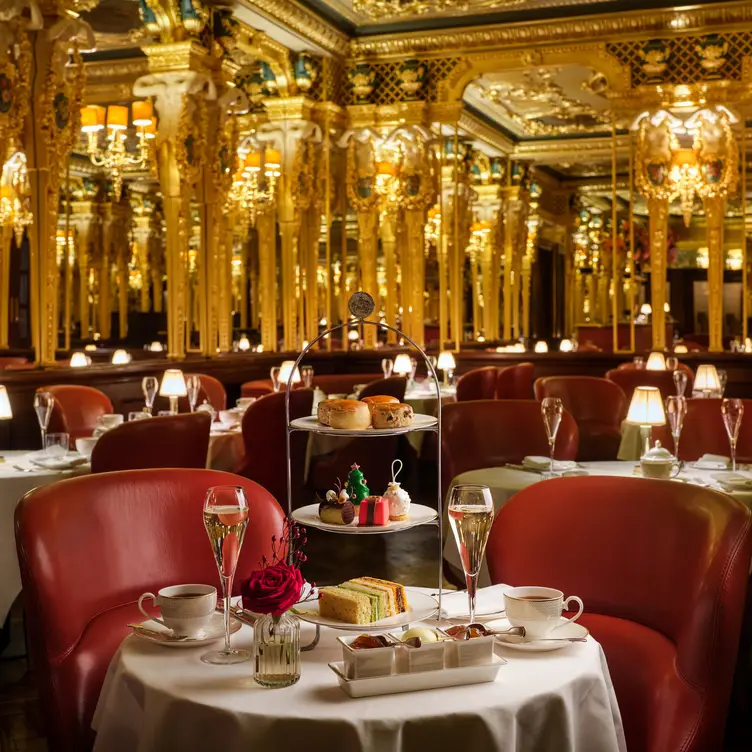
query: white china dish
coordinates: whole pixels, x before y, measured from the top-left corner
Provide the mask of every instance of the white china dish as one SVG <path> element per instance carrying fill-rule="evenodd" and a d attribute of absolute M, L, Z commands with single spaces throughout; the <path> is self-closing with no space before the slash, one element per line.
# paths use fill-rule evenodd
<path fill-rule="evenodd" d="M 398 648 L 396 642 L 387 638 L 389 644 L 383 647 L 363 649 L 352 649 L 351 645 L 359 636 L 352 636 L 338 637 L 337 641 L 342 645 L 342 655 L 345 668 L 345 673 L 348 679 L 360 679 L 391 675 L 395 670 L 395 655 Z"/>
<path fill-rule="evenodd" d="M 77 453 L 69 453 L 56 457 L 45 457 L 41 456 L 35 457 L 30 457 L 29 460 L 35 466 L 48 470 L 70 470 L 88 463 L 88 458 Z"/>
<path fill-rule="evenodd" d="M 134 636 L 151 643 L 174 648 L 189 648 L 207 645 L 224 638 L 224 618 L 222 613 L 215 613 L 209 624 L 203 631 L 203 636 L 184 638 L 176 637 L 169 629 L 151 619 L 141 622 L 141 626 L 160 635 L 153 635 L 138 629 L 133 629 Z M 237 632 L 242 626 L 241 622 L 231 616 L 230 625 L 231 634 Z"/>
<path fill-rule="evenodd" d="M 549 652 L 559 650 L 572 645 L 571 639 L 581 639 L 589 636 L 589 632 L 586 627 L 575 622 L 565 623 L 566 619 L 562 618 L 562 625 L 554 631 L 555 638 L 530 641 L 526 638 L 504 635 L 495 637 L 498 644 L 508 649 L 525 652 Z M 511 628 L 507 618 L 485 624 L 488 628 L 500 631 Z"/>
<path fill-rule="evenodd" d="M 295 419 L 290 422 L 290 427 L 294 429 L 341 436 L 383 436 L 400 435 L 413 431 L 430 429 L 437 425 L 438 421 L 436 417 L 416 413 L 410 426 L 386 429 L 375 429 L 371 427 L 364 429 L 336 429 L 319 423 L 316 416 L 311 416 Z"/>
<path fill-rule="evenodd" d="M 307 527 L 312 527 L 333 532 L 348 534 L 377 534 L 389 532 L 395 532 L 431 522 L 437 518 L 437 512 L 429 507 L 417 504 L 411 504 L 407 520 L 390 521 L 388 526 L 359 526 L 357 518 L 348 525 L 338 525 L 323 522 L 318 515 L 319 504 L 313 504 L 293 510 L 292 517 L 301 524 Z"/>

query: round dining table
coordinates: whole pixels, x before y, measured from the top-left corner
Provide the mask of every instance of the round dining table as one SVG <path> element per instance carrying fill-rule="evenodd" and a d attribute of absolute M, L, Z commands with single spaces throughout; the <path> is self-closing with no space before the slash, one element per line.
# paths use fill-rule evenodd
<path fill-rule="evenodd" d="M 316 649 L 301 654 L 301 677 L 297 684 L 283 689 L 266 689 L 254 683 L 252 662 L 228 666 L 206 665 L 199 660 L 206 647 L 167 648 L 130 636 L 124 641 L 110 664 L 92 723 L 96 736 L 94 752 L 203 752 L 209 748 L 218 752 L 327 750 L 349 752 L 457 752 L 471 749 L 480 752 L 513 752 L 522 749 L 544 752 L 622 752 L 626 750 L 621 718 L 603 651 L 593 638 L 546 653 L 519 652 L 496 644 L 497 653 L 508 662 L 501 666 L 495 682 L 355 699 L 345 694 L 328 663 L 342 660 L 337 636 L 345 633 L 322 627 L 321 639 Z M 252 647 L 252 629 L 245 625 L 232 637 L 235 645 L 248 649 Z M 309 641 L 313 633 L 312 625 L 302 624 L 301 643 Z"/>

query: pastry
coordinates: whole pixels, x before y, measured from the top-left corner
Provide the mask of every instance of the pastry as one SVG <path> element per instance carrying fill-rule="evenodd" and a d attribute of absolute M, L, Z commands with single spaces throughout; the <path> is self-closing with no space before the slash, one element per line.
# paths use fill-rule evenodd
<path fill-rule="evenodd" d="M 356 515 L 358 512 L 358 508 L 363 499 L 371 495 L 365 477 L 356 462 L 351 467 L 347 480 L 344 485 L 344 489 L 347 493 L 350 500 L 356 508 Z"/>
<path fill-rule="evenodd" d="M 361 401 L 367 404 L 371 412 L 373 411 L 373 407 L 378 404 L 399 404 L 399 400 L 397 398 L 387 395 L 374 395 L 376 396 L 363 397 Z"/>
<path fill-rule="evenodd" d="M 411 406 L 403 403 L 378 403 L 372 407 L 372 421 L 374 429 L 384 429 L 408 427 L 412 424 L 414 414 Z"/>
<path fill-rule="evenodd" d="M 404 586 L 389 581 L 368 577 L 362 577 L 347 581 L 337 586 L 327 586 L 319 589 L 319 613 L 322 617 L 353 624 L 367 624 L 405 612 L 408 606 Z"/>
<path fill-rule="evenodd" d="M 371 649 L 389 647 L 392 645 L 391 644 L 384 635 L 364 635 L 359 636 L 350 643 L 350 648 L 355 650 L 364 649 Z"/>
<path fill-rule="evenodd" d="M 413 638 L 418 638 L 423 642 L 437 642 L 439 638 L 435 631 L 424 627 L 413 627 L 402 634 L 401 638 L 403 642 Z"/>
<path fill-rule="evenodd" d="M 370 585 L 353 580 L 340 584 L 340 588 L 364 594 L 371 600 L 371 621 L 376 621 L 391 615 L 388 606 L 389 602 L 387 593 L 382 589 L 377 588 Z"/>
<path fill-rule="evenodd" d="M 338 491 L 332 490 L 328 491 L 324 500 L 320 502 L 318 511 L 320 519 L 327 524 L 342 525 L 348 525 L 354 520 L 355 514 L 355 510 L 353 504 L 349 499 L 348 492 L 343 489 Z"/>
<path fill-rule="evenodd" d="M 389 524 L 390 519 L 389 502 L 381 496 L 369 496 L 361 501 L 359 508 L 359 526 L 385 526 Z"/>
<path fill-rule="evenodd" d="M 352 400 L 335 400 L 329 406 L 327 419 L 329 426 L 336 429 L 353 430 L 362 430 L 368 428 L 371 424 L 371 414 L 368 405 L 362 401 Z"/>
<path fill-rule="evenodd" d="M 332 404 L 340 401 L 336 399 L 326 399 L 318 403 L 317 412 L 317 421 L 323 425 L 329 426 L 329 413 Z"/>
<path fill-rule="evenodd" d="M 390 520 L 395 521 L 401 521 L 408 519 L 411 500 L 407 491 L 401 488 L 401 484 L 395 480 L 402 468 L 402 464 L 401 460 L 397 459 L 392 462 L 392 480 L 389 484 L 383 496 L 389 502 L 390 516 Z M 396 464 L 399 464 L 399 468 L 395 470 Z"/>

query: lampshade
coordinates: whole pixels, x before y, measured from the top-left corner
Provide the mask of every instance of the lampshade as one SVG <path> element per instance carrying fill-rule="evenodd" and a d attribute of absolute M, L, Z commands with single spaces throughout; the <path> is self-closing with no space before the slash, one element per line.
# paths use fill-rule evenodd
<path fill-rule="evenodd" d="M 407 376 L 412 373 L 412 363 L 409 354 L 405 353 L 401 353 L 396 356 L 394 363 L 393 372 L 398 375 Z"/>
<path fill-rule="evenodd" d="M 533 350 L 537 353 L 548 353 L 548 344 L 544 341 L 537 341 Z"/>
<path fill-rule="evenodd" d="M 665 302 L 663 307 L 664 311 L 664 312 L 669 313 L 671 309 L 670 308 L 670 304 L 667 302 Z"/>
<path fill-rule="evenodd" d="M 383 175 L 392 176 L 396 174 L 396 170 L 395 166 L 391 163 L 387 161 L 382 161 L 377 163 L 377 175 Z"/>
<path fill-rule="evenodd" d="M 13 417 L 8 395 L 7 389 L 4 385 L 0 385 L 0 420 L 5 420 L 10 419 Z"/>
<path fill-rule="evenodd" d="M 160 396 L 177 397 L 183 397 L 187 396 L 187 390 L 183 373 L 180 369 L 168 369 L 164 372 L 159 392 Z"/>
<path fill-rule="evenodd" d="M 103 129 L 105 124 L 105 108 L 97 105 L 89 105 L 81 109 L 81 130 L 84 132 L 96 132 Z"/>
<path fill-rule="evenodd" d="M 562 339 L 559 346 L 559 350 L 562 352 L 569 352 L 573 351 L 573 342 L 569 339 Z"/>
<path fill-rule="evenodd" d="M 514 343 L 516 344 L 511 345 L 509 352 L 524 353 L 526 350 L 525 345 L 522 343 Z"/>
<path fill-rule="evenodd" d="M 286 385 L 290 379 L 291 374 L 295 365 L 295 361 L 289 360 L 283 362 L 280 367 L 279 378 L 280 384 Z M 298 383 L 302 380 L 298 368 L 295 368 L 292 378 L 292 383 Z"/>
<path fill-rule="evenodd" d="M 153 109 L 151 101 L 146 100 L 144 101 L 135 101 L 132 105 L 132 117 L 133 125 L 139 127 L 144 127 L 150 125 L 153 119 Z"/>
<path fill-rule="evenodd" d="M 250 342 L 247 336 L 243 335 L 238 342 L 238 350 L 245 352 L 249 350 L 251 346 L 250 347 Z"/>
<path fill-rule="evenodd" d="M 144 133 L 147 139 L 155 139 L 157 130 L 157 120 L 155 116 L 152 121 L 148 125 L 144 126 Z"/>
<path fill-rule="evenodd" d="M 359 339 L 359 335 L 358 330 L 354 329 L 349 331 L 347 336 L 349 341 L 354 342 L 358 340 Z"/>
<path fill-rule="evenodd" d="M 437 361 L 437 366 L 438 370 L 447 371 L 456 369 L 456 364 L 454 356 L 451 351 L 441 351 Z"/>
<path fill-rule="evenodd" d="M 130 362 L 131 358 L 130 354 L 126 351 L 122 349 L 119 349 L 114 351 L 111 362 L 114 364 L 126 364 Z"/>
<path fill-rule="evenodd" d="M 149 349 L 152 352 L 162 352 L 164 348 L 163 347 L 162 343 L 158 341 L 155 341 L 150 344 Z"/>
<path fill-rule="evenodd" d="M 110 105 L 107 109 L 107 128 L 114 130 L 123 130 L 127 129 L 129 116 L 128 108 L 124 106 L 114 105 Z"/>
<path fill-rule="evenodd" d="M 652 314 L 652 306 L 648 303 L 646 303 L 641 305 L 640 312 L 641 314 L 646 316 Z"/>
<path fill-rule="evenodd" d="M 744 351 L 748 353 L 752 351 L 752 338 L 748 337 L 745 340 Z"/>
<path fill-rule="evenodd" d="M 265 163 L 265 167 L 269 169 L 278 169 L 281 164 L 281 154 L 279 150 L 275 149 L 266 149 L 264 159 Z"/>
<path fill-rule="evenodd" d="M 720 383 L 717 371 L 714 365 L 710 364 L 701 364 L 697 370 L 694 383 L 694 389 L 698 391 L 713 391 L 720 390 Z"/>
<path fill-rule="evenodd" d="M 90 362 L 88 357 L 82 352 L 74 352 L 71 357 L 70 362 L 70 367 L 84 367 L 88 366 Z"/>
<path fill-rule="evenodd" d="M 663 353 L 656 351 L 650 353 L 646 365 L 646 370 L 657 371 L 665 371 L 666 367 L 665 358 Z"/>
<path fill-rule="evenodd" d="M 261 154 L 258 152 L 249 152 L 246 156 L 243 164 L 244 168 L 250 171 L 256 171 L 260 170 L 261 164 Z"/>
<path fill-rule="evenodd" d="M 686 345 L 682 344 L 677 344 L 674 348 L 674 353 L 679 354 L 684 354 L 688 353 L 688 349 Z"/>
<path fill-rule="evenodd" d="M 644 426 L 657 426 L 666 424 L 666 420 L 663 403 L 660 391 L 657 387 L 641 386 L 636 388 L 633 394 L 626 419 L 627 423 Z"/>
<path fill-rule="evenodd" d="M 97 348 L 96 344 L 89 344 L 85 345 L 84 350 L 86 352 L 93 352 L 97 350 Z"/>

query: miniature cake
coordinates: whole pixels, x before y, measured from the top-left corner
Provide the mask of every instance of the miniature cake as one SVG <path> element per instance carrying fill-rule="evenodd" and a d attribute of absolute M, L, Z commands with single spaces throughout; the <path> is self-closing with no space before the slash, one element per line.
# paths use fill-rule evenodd
<path fill-rule="evenodd" d="M 353 505 L 349 498 L 347 491 L 343 489 L 338 492 L 333 490 L 328 491 L 324 500 L 320 502 L 318 511 L 320 519 L 327 524 L 342 525 L 348 525 L 355 519 L 355 510 Z"/>
<path fill-rule="evenodd" d="M 361 501 L 359 508 L 359 526 L 385 526 L 389 524 L 390 518 L 390 508 L 389 501 L 383 497 L 379 496 L 369 496 Z"/>
<path fill-rule="evenodd" d="M 374 429 L 384 429 L 408 427 L 412 424 L 414 413 L 411 406 L 403 403 L 379 403 L 372 406 L 372 421 Z"/>

